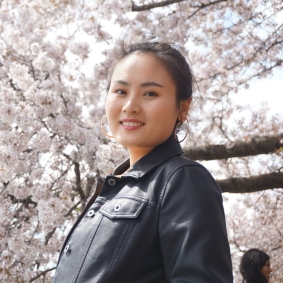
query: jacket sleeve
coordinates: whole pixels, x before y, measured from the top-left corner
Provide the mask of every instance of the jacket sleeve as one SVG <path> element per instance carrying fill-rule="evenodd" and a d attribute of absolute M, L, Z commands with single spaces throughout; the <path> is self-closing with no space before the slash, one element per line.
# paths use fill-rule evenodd
<path fill-rule="evenodd" d="M 233 283 L 231 259 L 229 246 L 227 238 L 226 226 L 221 193 L 220 189 L 211 175 L 205 168 L 200 165 L 184 165 L 175 170 L 168 177 L 161 198 L 159 222 L 159 233 L 161 249 L 167 281 L 171 283 Z"/>

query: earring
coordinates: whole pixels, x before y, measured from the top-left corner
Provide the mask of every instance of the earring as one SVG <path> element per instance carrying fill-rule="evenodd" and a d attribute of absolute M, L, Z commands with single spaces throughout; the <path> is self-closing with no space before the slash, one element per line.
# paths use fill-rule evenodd
<path fill-rule="evenodd" d="M 178 122 L 178 123 L 175 128 L 174 133 L 175 140 L 179 142 L 179 143 L 183 142 L 186 138 L 188 134 L 189 130 L 188 125 L 189 122 L 187 118 L 185 118 L 182 122 Z M 180 125 L 184 123 L 183 122 L 185 121 L 187 121 L 187 123 L 186 132 L 184 137 L 180 142 L 177 135 L 177 130 Z"/>
<path fill-rule="evenodd" d="M 110 135 L 104 130 L 103 125 L 103 121 L 106 117 L 106 115 L 104 115 L 101 120 L 101 129 L 104 135 L 110 138 L 114 138 L 115 137 Z"/>

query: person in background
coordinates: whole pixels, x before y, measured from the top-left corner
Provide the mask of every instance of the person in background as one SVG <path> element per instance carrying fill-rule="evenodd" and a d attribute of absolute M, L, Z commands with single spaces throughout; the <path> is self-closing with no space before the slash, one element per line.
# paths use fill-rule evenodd
<path fill-rule="evenodd" d="M 268 283 L 270 278 L 270 275 L 272 271 L 272 269 L 270 266 L 270 257 L 265 252 L 255 248 L 254 248 L 245 252 L 241 259 L 240 267 L 240 271 L 243 277 L 243 283 Z"/>
<path fill-rule="evenodd" d="M 162 42 L 142 42 L 126 45 L 125 40 L 120 42 L 117 55 L 109 74 L 110 79 L 106 101 L 105 111 L 111 134 L 103 130 L 108 137 L 113 138 L 128 149 L 129 158 L 115 168 L 112 174 L 106 176 L 99 195 L 94 195 L 71 230 L 62 248 L 53 282 L 58 283 L 184 283 L 232 283 L 232 267 L 223 208 L 221 190 L 209 172 L 201 165 L 182 156 L 183 152 L 178 139 L 178 129 L 187 120 L 193 89 L 193 76 L 189 65 L 177 46 Z"/>

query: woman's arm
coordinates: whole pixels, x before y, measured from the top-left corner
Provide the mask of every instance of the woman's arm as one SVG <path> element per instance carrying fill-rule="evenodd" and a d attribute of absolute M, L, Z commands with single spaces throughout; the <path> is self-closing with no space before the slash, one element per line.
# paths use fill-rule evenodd
<path fill-rule="evenodd" d="M 221 192 L 215 181 L 207 170 L 203 167 L 199 165 L 186 165 L 180 167 L 169 176 L 165 186 L 161 202 L 159 224 L 159 232 L 161 248 L 167 280 L 171 283 L 179 283 L 183 282 L 198 283 L 233 283 L 230 252 L 227 237 L 224 212 L 223 209 Z"/>

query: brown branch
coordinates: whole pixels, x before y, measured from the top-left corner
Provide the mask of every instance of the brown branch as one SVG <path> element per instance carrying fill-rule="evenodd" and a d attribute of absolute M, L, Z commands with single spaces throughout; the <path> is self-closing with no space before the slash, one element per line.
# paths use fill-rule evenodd
<path fill-rule="evenodd" d="M 63 152 L 63 156 L 64 156 L 71 161 L 72 161 L 73 164 L 71 165 L 74 165 L 74 170 L 76 177 L 76 188 L 75 186 L 74 191 L 77 191 L 80 195 L 82 201 L 84 201 L 86 200 L 86 196 L 81 186 L 81 181 L 80 170 L 80 166 L 79 162 L 77 162 L 71 159 L 70 156 L 64 153 Z"/>
<path fill-rule="evenodd" d="M 132 7 L 132 11 L 140 12 L 143 11 L 149 10 L 155 8 L 168 6 L 172 4 L 179 3 L 184 1 L 186 0 L 169 0 L 165 1 L 144 5 L 135 5 L 133 1 Z M 195 8 L 196 10 L 192 13 L 189 15 L 187 19 L 189 19 L 191 18 L 200 11 L 210 6 L 223 2 L 227 2 L 227 0 L 218 0 L 214 1 L 210 1 L 209 3 L 205 4 L 201 3 L 200 5 L 190 5 L 191 8 Z"/>
<path fill-rule="evenodd" d="M 65 175 L 68 173 L 69 169 L 68 167 L 57 179 L 55 179 L 53 183 L 51 183 L 50 189 L 53 190 L 54 185 Z"/>
<path fill-rule="evenodd" d="M 69 211 L 63 216 L 65 217 L 69 216 L 72 212 L 73 210 L 77 208 L 77 207 L 81 202 L 81 200 L 79 201 L 70 208 Z"/>
<path fill-rule="evenodd" d="M 283 173 L 279 172 L 281 173 L 274 173 L 264 174 L 256 176 L 253 176 L 245 178 L 233 178 L 221 180 L 217 180 L 217 182 L 223 192 L 236 193 L 248 193 L 260 191 L 277 188 L 283 188 Z"/>
<path fill-rule="evenodd" d="M 187 0 L 168 0 L 160 2 L 144 5 L 135 5 L 133 1 L 132 7 L 132 11 L 134 11 L 138 12 L 148 10 L 159 7 L 164 7 L 175 3 L 179 3 Z"/>
<path fill-rule="evenodd" d="M 89 196 L 94 184 L 95 184 L 96 178 L 96 176 L 94 175 L 89 174 L 87 177 L 87 182 L 85 190 L 87 197 Z"/>
<path fill-rule="evenodd" d="M 65 108 L 68 109 L 67 102 L 63 95 L 63 93 L 60 94 L 62 95 L 60 95 L 63 101 Z"/>
<path fill-rule="evenodd" d="M 100 177 L 96 178 L 95 177 L 96 183 L 96 188 L 94 193 L 91 198 L 91 199 L 95 200 L 101 191 L 104 181 L 104 179 Z M 81 203 L 82 205 L 82 209 L 85 209 L 86 203 L 85 201 L 79 201 L 78 203 L 73 206 L 65 216 L 68 216 L 72 211 L 74 209 L 78 206 L 77 205 Z M 90 203 L 91 202 L 88 202 L 88 206 Z"/>
<path fill-rule="evenodd" d="M 50 239 L 54 233 L 56 229 L 56 227 L 51 230 L 53 231 L 50 231 L 47 235 L 45 239 L 45 245 L 47 245 Z"/>
<path fill-rule="evenodd" d="M 277 246 L 271 249 L 272 250 L 274 251 L 275 250 L 281 249 L 283 246 L 282 245 L 278 245 L 280 246 Z"/>
<path fill-rule="evenodd" d="M 19 199 L 14 196 L 15 195 L 8 194 L 8 195 L 10 198 L 13 204 L 19 203 L 24 204 L 22 205 L 26 208 L 28 208 L 29 203 L 30 204 L 34 205 L 34 209 L 37 205 L 37 202 L 35 202 L 32 200 L 32 196 L 28 196 L 27 198 L 23 199 Z"/>
<path fill-rule="evenodd" d="M 73 161 L 74 166 L 74 170 L 76 177 L 76 189 L 79 193 L 81 197 L 82 200 L 84 201 L 86 198 L 85 194 L 81 186 L 80 168 L 80 164 L 77 162 Z"/>
<path fill-rule="evenodd" d="M 17 89 L 16 86 L 14 84 L 12 79 L 9 80 L 9 81 L 12 88 L 16 91 L 18 91 L 18 87 Z"/>
<path fill-rule="evenodd" d="M 33 282 L 40 277 L 45 275 L 47 273 L 54 270 L 55 269 L 57 268 L 55 267 L 51 268 L 50 268 L 40 273 L 36 276 L 31 279 L 30 279 L 29 283 Z"/>
<path fill-rule="evenodd" d="M 191 148 L 184 148 L 185 156 L 191 159 L 196 160 L 214 160 L 225 159 L 229 158 L 236 157 L 252 156 L 262 154 L 267 154 L 273 152 L 283 146 L 283 133 L 278 135 L 270 136 L 254 137 L 250 142 L 238 141 L 234 142 L 231 146 L 221 145 L 210 145 L 201 147 Z"/>
<path fill-rule="evenodd" d="M 233 228 L 234 228 L 233 231 L 234 232 L 233 235 L 234 235 L 233 238 L 233 243 L 232 241 L 230 242 L 234 244 L 238 251 L 239 252 L 244 252 L 247 250 L 242 249 L 240 244 L 238 242 L 236 237 L 235 237 L 236 235 L 235 230 L 234 226 Z M 234 223 L 233 223 L 233 226 L 236 224 Z"/>
<path fill-rule="evenodd" d="M 193 13 L 189 15 L 187 19 L 190 19 L 191 18 L 201 10 L 212 5 L 213 5 L 223 2 L 227 2 L 227 0 L 217 0 L 219 1 L 210 2 L 206 4 L 201 3 L 201 5 L 189 5 L 193 8 L 197 8 Z"/>

